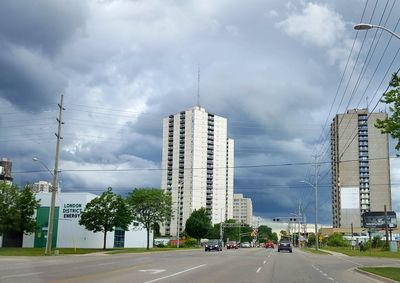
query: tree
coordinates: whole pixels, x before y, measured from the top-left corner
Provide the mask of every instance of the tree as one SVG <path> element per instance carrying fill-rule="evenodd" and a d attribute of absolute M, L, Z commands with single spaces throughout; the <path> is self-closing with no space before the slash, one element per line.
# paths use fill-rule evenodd
<path fill-rule="evenodd" d="M 122 197 L 113 193 L 111 186 L 99 197 L 97 197 L 90 201 L 86 206 L 80 217 L 79 224 L 85 226 L 89 230 L 95 232 L 104 232 L 103 249 L 106 249 L 106 242 L 107 232 L 112 232 L 116 227 L 127 230 L 130 223 L 132 223 L 132 217 L 128 207 Z"/>
<path fill-rule="evenodd" d="M 278 236 L 276 232 L 273 232 L 271 236 L 271 240 L 276 243 L 277 241 L 278 243 Z"/>
<path fill-rule="evenodd" d="M 375 126 L 379 129 L 381 129 L 381 133 L 386 134 L 390 134 L 392 138 L 397 139 L 397 145 L 395 146 L 396 150 L 400 150 L 400 77 L 397 73 L 393 74 L 393 75 L 389 85 L 391 89 L 384 94 L 381 100 L 381 102 L 388 104 L 393 104 L 393 106 L 389 106 L 390 113 L 392 111 L 392 116 L 383 120 L 377 119 Z"/>
<path fill-rule="evenodd" d="M 212 227 L 211 221 L 208 216 L 206 208 L 201 208 L 197 210 L 195 209 L 187 220 L 186 222 L 185 229 L 186 233 L 191 237 L 195 238 L 199 242 L 201 238 L 204 238 L 211 233 Z"/>
<path fill-rule="evenodd" d="M 265 242 L 269 240 L 273 240 L 272 232 L 272 228 L 267 226 L 268 225 L 260 225 L 258 228 L 258 240 L 261 242 Z"/>
<path fill-rule="evenodd" d="M 228 237 L 230 239 L 228 240 L 239 241 L 240 225 L 237 221 L 233 219 L 228 219 L 230 220 L 225 221 L 225 223 L 232 224 L 234 225 L 225 225 L 223 233 L 224 239 L 222 240 L 227 241 Z M 218 232 L 219 230 L 219 224 L 218 226 Z"/>
<path fill-rule="evenodd" d="M 21 192 L 17 185 L 11 185 L 4 182 L 0 182 L 0 234 L 13 233 L 22 233 L 27 234 L 35 232 L 36 228 L 36 221 L 33 216 L 36 209 L 40 207 L 39 201 L 35 199 L 35 197 L 27 184 Z"/>
<path fill-rule="evenodd" d="M 143 225 L 147 231 L 147 251 L 149 248 L 150 232 L 154 224 L 164 221 L 171 218 L 172 212 L 172 199 L 170 194 L 163 191 L 159 189 L 149 188 L 138 188 L 130 192 L 128 196 L 127 201 L 134 219 L 135 220 Z"/>

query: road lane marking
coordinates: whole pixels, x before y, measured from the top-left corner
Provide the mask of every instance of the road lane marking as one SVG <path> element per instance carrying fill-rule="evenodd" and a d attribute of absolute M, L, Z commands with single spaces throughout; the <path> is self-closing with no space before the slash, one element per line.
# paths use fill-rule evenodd
<path fill-rule="evenodd" d="M 264 261 L 263 264 L 266 264 L 266 261 Z"/>
<path fill-rule="evenodd" d="M 256 272 L 259 273 L 261 269 L 261 267 L 259 267 Z"/>
<path fill-rule="evenodd" d="M 0 279 L 6 279 L 20 277 L 32 276 L 35 275 L 41 274 L 44 272 L 36 272 L 32 273 L 19 274 L 4 276 L 0 277 Z"/>
<path fill-rule="evenodd" d="M 147 269 L 145 270 L 140 270 L 138 271 L 145 272 L 150 272 L 152 274 L 156 274 L 166 271 L 165 269 Z"/>
<path fill-rule="evenodd" d="M 331 277 L 328 276 L 328 274 L 324 273 L 322 270 L 317 267 L 313 265 L 311 265 L 314 269 L 320 272 L 321 274 L 322 275 L 331 281 L 333 281 L 335 283 L 340 283 L 337 281 L 335 281 L 335 279 Z"/>
<path fill-rule="evenodd" d="M 206 266 L 206 264 L 202 264 L 202 265 L 197 266 L 178 272 L 177 272 L 173 274 L 166 276 L 158 278 L 148 281 L 144 282 L 145 283 L 149 283 L 158 281 L 172 277 L 182 274 L 186 272 L 200 268 L 204 266 Z"/>

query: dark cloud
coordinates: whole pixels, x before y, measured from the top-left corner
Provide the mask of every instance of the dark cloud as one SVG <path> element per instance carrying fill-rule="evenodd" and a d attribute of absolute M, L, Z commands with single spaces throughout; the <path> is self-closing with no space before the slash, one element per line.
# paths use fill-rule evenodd
<path fill-rule="evenodd" d="M 68 4 L 62 2 L 47 0 L 29 1 L 19 0 L 13 1 L 0 1 L 0 38 L 15 45 L 28 49 L 32 49 L 37 50 L 44 54 L 49 54 L 53 55 L 61 49 L 65 43 L 70 40 L 78 29 L 81 28 L 85 21 L 86 11 L 86 6 L 85 2 L 76 0 L 68 1 Z"/>
<path fill-rule="evenodd" d="M 63 75 L 45 58 L 28 50 L 0 42 L 0 96 L 8 100 L 19 109 L 26 111 L 36 112 L 40 110 L 48 109 L 49 104 L 56 104 L 59 99 L 60 94 L 64 92 L 67 85 L 67 81 Z"/>

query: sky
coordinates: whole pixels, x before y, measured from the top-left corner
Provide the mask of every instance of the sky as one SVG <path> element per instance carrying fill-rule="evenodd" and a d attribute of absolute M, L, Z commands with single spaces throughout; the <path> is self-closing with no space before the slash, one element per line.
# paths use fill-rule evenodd
<path fill-rule="evenodd" d="M 0 157 L 12 159 L 14 182 L 20 186 L 42 180 L 51 181 L 52 177 L 45 167 L 54 169 L 58 106 L 62 93 L 64 107 L 59 169 L 61 191 L 82 191 L 100 194 L 110 185 L 116 193 L 125 194 L 138 187 L 161 187 L 162 119 L 197 104 L 197 94 L 200 93 L 200 104 L 208 112 L 228 118 L 228 135 L 235 140 L 235 170 L 234 191 L 252 199 L 254 215 L 263 219 L 293 215 L 301 210 L 309 220 L 314 218 L 314 192 L 311 186 L 300 181 L 314 182 L 315 173 L 318 168 L 318 195 L 319 223 L 331 225 L 331 207 L 329 126 L 335 115 L 356 108 L 367 108 L 382 112 L 388 108 L 378 101 L 400 63 L 400 41 L 381 30 L 355 31 L 352 26 L 361 22 L 379 24 L 399 33 L 400 1 L 351 0 L 325 1 L 278 0 L 214 1 L 169 0 L 27 1 L 0 1 Z M 400 165 L 391 139 L 390 154 L 393 210 L 400 211 Z M 318 166 L 313 166 L 315 154 Z"/>

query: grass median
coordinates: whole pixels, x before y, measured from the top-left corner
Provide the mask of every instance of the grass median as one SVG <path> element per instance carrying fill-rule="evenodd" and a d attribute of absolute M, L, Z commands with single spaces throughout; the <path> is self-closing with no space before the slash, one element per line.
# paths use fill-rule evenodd
<path fill-rule="evenodd" d="M 362 267 L 358 269 L 387 278 L 398 281 L 400 282 L 400 268 L 396 267 Z"/>
<path fill-rule="evenodd" d="M 331 247 L 328 246 L 321 248 L 325 250 L 336 252 L 348 255 L 349 256 L 360 256 L 369 257 L 390 258 L 395 258 L 400 259 L 400 252 L 395 252 L 385 251 L 379 248 L 375 249 L 370 249 L 365 251 L 361 251 L 357 249 L 354 250 L 350 248 L 352 247 Z"/>

